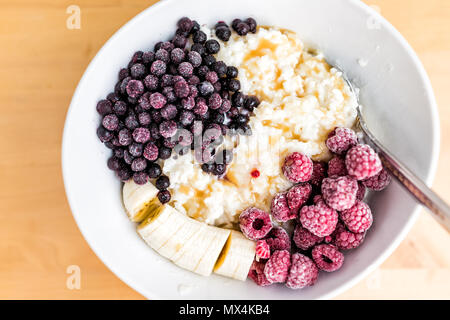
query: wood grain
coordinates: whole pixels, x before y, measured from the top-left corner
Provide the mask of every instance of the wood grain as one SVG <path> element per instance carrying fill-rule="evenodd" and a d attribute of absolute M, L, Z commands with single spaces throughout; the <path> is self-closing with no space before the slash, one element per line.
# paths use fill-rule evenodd
<path fill-rule="evenodd" d="M 2 46 L 0 53 L 0 147 L 0 299 L 139 299 L 143 298 L 109 271 L 89 248 L 75 224 L 66 200 L 62 181 L 60 160 L 61 138 L 65 116 L 74 90 L 88 63 L 108 38 L 122 25 L 142 10 L 156 1 L 78 0 L 74 3 L 81 8 L 81 30 L 66 29 L 66 8 L 75 2 L 43 0 L 39 1 L 25 0 L 12 1 L 0 0 L 0 42 Z M 337 298 L 343 299 L 450 298 L 450 237 L 427 213 L 423 212 L 406 239 L 389 259 L 373 274 Z M 447 181 L 450 176 L 450 117 L 450 92 L 447 87 L 450 74 L 450 2 L 446 0 L 369 0 L 365 2 L 379 7 L 382 14 L 401 32 L 414 48 L 423 62 L 432 82 L 440 108 L 442 142 L 439 168 L 434 187 L 445 199 L 450 200 L 450 187 Z M 76 264 L 81 268 L 81 289 L 67 289 L 67 267 Z"/>

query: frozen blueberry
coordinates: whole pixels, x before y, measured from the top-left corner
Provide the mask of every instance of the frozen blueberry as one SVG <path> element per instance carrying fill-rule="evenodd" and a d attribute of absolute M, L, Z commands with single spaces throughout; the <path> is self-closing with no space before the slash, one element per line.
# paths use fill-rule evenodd
<path fill-rule="evenodd" d="M 253 111 L 253 109 L 258 107 L 260 103 L 259 99 L 255 96 L 247 96 L 245 100 L 245 108 L 249 110 L 249 111 Z"/>
<path fill-rule="evenodd" d="M 136 98 L 140 96 L 144 91 L 144 85 L 141 81 L 137 80 L 129 80 L 126 86 L 126 92 L 130 98 Z"/>
<path fill-rule="evenodd" d="M 173 76 L 169 74 L 164 74 L 161 78 L 160 83 L 162 87 L 172 86 L 173 84 Z"/>
<path fill-rule="evenodd" d="M 106 129 L 102 126 L 99 126 L 97 130 L 97 135 L 101 142 L 106 142 L 111 140 L 114 136 L 114 134 Z"/>
<path fill-rule="evenodd" d="M 155 60 L 151 65 L 150 71 L 153 75 L 158 76 L 160 76 L 166 73 L 166 69 L 167 67 L 165 62 L 161 60 Z"/>
<path fill-rule="evenodd" d="M 150 132 L 147 128 L 139 127 L 134 130 L 132 134 L 134 141 L 138 142 L 139 143 L 144 143 L 150 140 L 151 136 L 150 137 Z"/>
<path fill-rule="evenodd" d="M 221 113 L 225 113 L 229 111 L 231 108 L 231 104 L 230 100 L 226 99 L 225 100 L 223 97 L 221 106 L 219 110 Z"/>
<path fill-rule="evenodd" d="M 165 120 L 167 121 L 163 121 L 159 126 L 159 131 L 162 137 L 169 138 L 175 135 L 177 130 L 177 125 L 175 121 L 171 120 Z"/>
<path fill-rule="evenodd" d="M 119 116 L 122 116 L 126 114 L 127 110 L 127 104 L 125 102 L 121 101 L 118 101 L 114 104 L 113 109 L 114 113 Z"/>
<path fill-rule="evenodd" d="M 209 81 L 211 84 L 215 84 L 219 79 L 219 78 L 216 72 L 214 71 L 208 71 L 205 76 L 205 80 Z"/>
<path fill-rule="evenodd" d="M 154 109 L 150 110 L 150 113 L 153 121 L 157 124 L 161 123 L 162 121 L 162 116 L 160 112 L 160 110 L 159 110 Z"/>
<path fill-rule="evenodd" d="M 162 205 L 163 204 L 168 203 L 171 199 L 171 193 L 167 190 L 161 190 L 163 191 L 159 191 L 157 195 L 158 199 Z"/>
<path fill-rule="evenodd" d="M 180 19 L 177 24 L 178 28 L 186 32 L 190 32 L 193 26 L 194 26 L 194 22 L 190 19 L 188 17 L 184 17 Z"/>
<path fill-rule="evenodd" d="M 143 145 L 139 143 L 133 142 L 133 143 L 129 145 L 128 150 L 129 154 L 134 157 L 139 157 L 142 155 L 143 151 Z"/>
<path fill-rule="evenodd" d="M 245 100 L 245 95 L 240 92 L 236 92 L 232 95 L 232 99 L 231 101 L 233 106 L 239 108 L 244 106 Z"/>
<path fill-rule="evenodd" d="M 118 138 L 119 142 L 122 146 L 127 146 L 131 144 L 132 140 L 132 135 L 130 130 L 125 128 L 121 130 L 120 130 L 118 134 Z"/>
<path fill-rule="evenodd" d="M 165 147 L 161 147 L 159 150 L 159 158 L 163 160 L 165 160 L 169 158 L 170 158 L 172 151 L 170 148 Z"/>
<path fill-rule="evenodd" d="M 212 94 L 214 92 L 214 88 L 212 84 L 208 81 L 202 81 L 198 86 L 198 88 L 200 95 L 204 96 L 208 96 Z"/>
<path fill-rule="evenodd" d="M 235 19 L 233 20 L 231 25 L 234 30 L 235 30 L 238 24 L 242 22 L 242 20 L 240 19 Z"/>
<path fill-rule="evenodd" d="M 156 60 L 160 60 L 166 63 L 168 63 L 170 60 L 170 55 L 168 51 L 164 49 L 161 48 L 155 52 L 155 58 Z"/>
<path fill-rule="evenodd" d="M 199 67 L 198 67 L 196 71 L 197 75 L 202 78 L 205 78 L 207 74 L 210 70 L 207 65 L 203 65 Z"/>
<path fill-rule="evenodd" d="M 120 96 L 118 95 L 113 92 L 112 92 L 107 95 L 107 99 L 113 104 L 120 100 Z"/>
<path fill-rule="evenodd" d="M 154 92 L 156 93 L 152 93 L 150 97 L 150 105 L 155 109 L 160 109 L 166 105 L 167 100 L 165 96 L 162 94 L 158 92 Z"/>
<path fill-rule="evenodd" d="M 229 79 L 228 82 L 227 86 L 229 91 L 234 92 L 235 92 L 239 91 L 241 87 L 240 82 L 239 80 L 235 79 Z"/>
<path fill-rule="evenodd" d="M 148 89 L 153 91 L 157 89 L 159 85 L 159 80 L 157 76 L 153 75 L 149 75 L 145 77 L 144 82 L 144 83 L 147 88 Z"/>
<path fill-rule="evenodd" d="M 219 81 L 213 84 L 214 90 L 216 92 L 220 92 L 222 89 L 222 83 Z"/>
<path fill-rule="evenodd" d="M 174 63 L 170 62 L 167 66 L 166 74 L 167 73 L 171 75 L 176 75 L 177 73 L 177 67 L 178 65 Z"/>
<path fill-rule="evenodd" d="M 115 148 L 113 151 L 114 156 L 120 159 L 123 159 L 124 151 L 122 148 Z"/>
<path fill-rule="evenodd" d="M 162 175 L 156 180 L 155 185 L 158 190 L 166 190 L 170 185 L 170 181 L 168 177 L 164 175 Z"/>
<path fill-rule="evenodd" d="M 154 52 L 150 51 L 143 53 L 142 57 L 142 61 L 143 63 L 148 65 L 149 64 L 155 60 L 155 56 Z"/>
<path fill-rule="evenodd" d="M 196 20 L 192 20 L 193 24 L 193 26 L 190 32 L 192 34 L 200 30 L 200 25 Z"/>
<path fill-rule="evenodd" d="M 175 118 L 177 115 L 178 111 L 175 105 L 171 104 L 168 104 L 162 108 L 160 112 L 162 117 L 163 118 L 167 120 L 171 120 Z"/>
<path fill-rule="evenodd" d="M 185 127 L 186 127 L 192 124 L 194 120 L 195 117 L 193 112 L 186 110 L 182 110 L 180 113 L 179 120 L 181 124 Z"/>
<path fill-rule="evenodd" d="M 139 172 L 145 170 L 147 166 L 147 162 L 144 158 L 140 157 L 142 158 L 138 158 L 134 159 L 131 165 L 131 167 L 132 171 L 137 172 Z"/>
<path fill-rule="evenodd" d="M 121 80 L 122 82 L 122 80 L 130 75 L 129 72 L 130 71 L 126 68 L 122 68 L 119 72 L 118 77 L 120 82 Z"/>
<path fill-rule="evenodd" d="M 205 41 L 205 47 L 208 53 L 210 54 L 214 54 L 218 53 L 220 49 L 220 45 L 218 41 L 213 39 L 212 39 Z"/>
<path fill-rule="evenodd" d="M 150 163 L 149 167 L 148 165 L 148 170 L 147 170 L 149 178 L 154 179 L 158 178 L 161 175 L 162 171 L 160 166 L 156 163 Z"/>
<path fill-rule="evenodd" d="M 183 62 L 181 63 L 180 63 L 177 69 L 178 73 L 185 78 L 192 76 L 193 70 L 193 65 L 189 62 Z"/>
<path fill-rule="evenodd" d="M 152 142 L 148 142 L 143 150 L 143 154 L 144 158 L 150 161 L 155 161 L 158 157 L 158 147 Z"/>
<path fill-rule="evenodd" d="M 131 171 L 127 168 L 122 168 L 117 171 L 117 174 L 120 180 L 124 182 L 128 181 L 132 176 L 132 175 Z"/>
<path fill-rule="evenodd" d="M 227 72 L 227 68 L 226 64 L 222 61 L 216 61 L 213 65 L 213 69 L 217 74 L 220 77 L 225 77 Z"/>
<path fill-rule="evenodd" d="M 174 103 L 177 99 L 175 92 L 173 87 L 164 87 L 162 91 L 162 93 L 166 98 L 168 103 Z"/>
<path fill-rule="evenodd" d="M 188 54 L 188 59 L 190 63 L 191 63 L 193 67 L 198 67 L 200 66 L 202 62 L 202 58 L 200 54 L 198 52 L 194 51 L 190 51 Z"/>
<path fill-rule="evenodd" d="M 172 42 L 176 48 L 177 47 L 183 49 L 185 48 L 187 43 L 187 39 L 186 37 L 182 35 L 177 34 L 173 37 Z"/>
<path fill-rule="evenodd" d="M 181 105 L 183 109 L 190 110 L 192 110 L 195 106 L 195 101 L 194 97 L 190 96 L 186 97 L 188 98 L 183 98 L 181 101 Z"/>
<path fill-rule="evenodd" d="M 176 96 L 180 98 L 184 98 L 188 96 L 190 92 L 189 90 L 189 86 L 186 81 L 183 80 L 181 81 L 182 80 L 175 82 L 174 87 L 174 91 Z"/>
<path fill-rule="evenodd" d="M 194 43 L 191 47 L 191 51 L 193 51 L 197 52 L 202 56 L 204 56 L 206 52 L 206 49 L 202 44 L 198 43 Z"/>
<path fill-rule="evenodd" d="M 248 24 L 244 22 L 241 22 L 236 25 L 235 30 L 236 31 L 238 35 L 243 36 L 247 35 L 250 30 L 250 28 Z"/>
<path fill-rule="evenodd" d="M 165 138 L 163 141 L 163 146 L 167 148 L 172 149 L 177 145 L 177 141 L 174 135 L 174 137 L 169 138 Z"/>
<path fill-rule="evenodd" d="M 194 113 L 198 115 L 202 115 L 206 113 L 208 111 L 208 107 L 205 99 L 201 97 L 198 97 L 196 100 L 196 104 L 193 110 Z"/>
<path fill-rule="evenodd" d="M 219 93 L 213 93 L 208 99 L 208 107 L 213 110 L 218 109 L 220 108 L 222 103 L 222 99 Z"/>
<path fill-rule="evenodd" d="M 228 66 L 227 69 L 226 74 L 228 78 L 236 78 L 238 75 L 238 69 L 236 67 L 232 66 Z"/>
<path fill-rule="evenodd" d="M 218 27 L 217 27 L 215 31 L 216 36 L 221 40 L 226 42 L 227 41 L 229 40 L 231 36 L 231 32 L 227 25 L 222 25 Z"/>
<path fill-rule="evenodd" d="M 143 126 L 146 126 L 150 124 L 151 122 L 151 117 L 149 113 L 147 112 L 141 112 L 140 114 L 139 112 L 138 119 L 139 123 Z"/>
<path fill-rule="evenodd" d="M 144 78 L 146 73 L 146 69 L 144 65 L 140 63 L 137 63 L 133 65 L 130 70 L 131 76 L 135 79 L 142 79 Z"/>
<path fill-rule="evenodd" d="M 211 114 L 210 121 L 211 121 L 218 124 L 223 124 L 225 120 L 225 117 L 223 113 L 217 112 L 215 112 Z"/>
<path fill-rule="evenodd" d="M 192 39 L 194 43 L 204 44 L 206 42 L 207 38 L 207 35 L 202 31 L 200 30 L 196 32 L 193 35 Z"/>
<path fill-rule="evenodd" d="M 217 176 L 220 176 L 224 174 L 226 170 L 226 165 L 222 164 L 216 164 L 214 170 L 213 169 L 213 174 Z"/>
<path fill-rule="evenodd" d="M 170 52 L 171 51 L 174 49 L 174 45 L 169 41 L 166 41 L 161 43 L 158 49 L 155 49 L 155 52 L 160 49 L 163 49 Z"/>
<path fill-rule="evenodd" d="M 212 55 L 205 55 L 203 58 L 203 62 L 206 66 L 211 67 L 213 66 L 216 61 L 216 58 Z"/>
<path fill-rule="evenodd" d="M 185 57 L 185 52 L 180 48 L 176 48 L 172 50 L 170 56 L 171 56 L 171 60 L 173 63 L 178 65 L 179 64 L 184 61 Z"/>
<path fill-rule="evenodd" d="M 214 171 L 215 167 L 215 165 L 211 163 L 205 163 L 201 165 L 202 170 L 207 173 L 212 173 Z"/>
<path fill-rule="evenodd" d="M 141 185 L 143 185 L 147 183 L 148 181 L 148 177 L 147 173 L 140 171 L 142 172 L 135 172 L 133 175 L 133 180 L 136 184 Z"/>
<path fill-rule="evenodd" d="M 249 27 L 250 32 L 255 33 L 256 33 L 257 29 L 257 23 L 254 19 L 250 17 L 245 20 L 245 22 Z"/>

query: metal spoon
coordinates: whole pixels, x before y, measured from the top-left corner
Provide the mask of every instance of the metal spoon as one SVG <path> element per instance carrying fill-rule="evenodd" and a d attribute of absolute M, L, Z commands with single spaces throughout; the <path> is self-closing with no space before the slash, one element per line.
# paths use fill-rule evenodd
<path fill-rule="evenodd" d="M 421 204 L 430 210 L 436 220 L 450 233 L 450 206 L 445 202 L 409 169 L 384 146 L 376 138 L 369 129 L 364 119 L 359 102 L 358 100 L 357 113 L 357 127 L 360 128 L 364 135 L 363 140 L 366 143 L 372 146 L 378 154 L 386 170 L 388 170 L 393 177 L 397 179 L 406 190 Z M 342 73 L 343 78 L 347 83 L 351 91 L 358 97 L 351 82 L 348 79 L 343 71 L 336 67 L 333 67 Z"/>

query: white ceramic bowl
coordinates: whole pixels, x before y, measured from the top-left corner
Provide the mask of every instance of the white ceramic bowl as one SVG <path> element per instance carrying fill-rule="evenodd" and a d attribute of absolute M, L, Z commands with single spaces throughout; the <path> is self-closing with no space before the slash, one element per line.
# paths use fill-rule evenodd
<path fill-rule="evenodd" d="M 175 299 L 179 298 L 200 299 L 296 299 L 329 298 L 350 287 L 374 269 L 392 253 L 414 223 L 418 207 L 396 182 L 386 190 L 370 198 L 375 220 L 363 246 L 346 254 L 345 263 L 339 271 L 329 274 L 321 273 L 316 285 L 307 289 L 294 291 L 281 286 L 257 287 L 252 281 L 240 282 L 217 276 L 205 278 L 180 269 L 161 257 L 146 245 L 135 232 L 135 225 L 129 221 L 122 207 L 120 182 L 105 165 L 110 153 L 97 139 L 96 132 L 99 120 L 95 107 L 98 100 L 106 96 L 114 86 L 119 68 L 126 65 L 132 54 L 138 50 L 151 49 L 156 41 L 168 38 L 174 31 L 177 20 L 184 15 L 212 25 L 218 20 L 231 21 L 234 17 L 254 16 L 260 24 L 280 26 L 296 31 L 304 41 L 315 45 L 323 51 L 331 63 L 339 65 L 361 90 L 361 100 L 367 109 L 368 123 L 383 143 L 430 185 L 435 172 L 439 145 L 439 125 L 436 105 L 430 83 L 420 62 L 408 44 L 392 26 L 373 10 L 356 0 L 283 0 L 271 1 L 249 0 L 229 0 L 225 1 L 195 0 L 186 1 L 164 0 L 142 12 L 113 35 L 89 65 L 74 94 L 65 124 L 62 155 L 63 173 L 67 196 L 74 216 L 83 235 L 99 258 L 122 280 L 148 298 Z"/>

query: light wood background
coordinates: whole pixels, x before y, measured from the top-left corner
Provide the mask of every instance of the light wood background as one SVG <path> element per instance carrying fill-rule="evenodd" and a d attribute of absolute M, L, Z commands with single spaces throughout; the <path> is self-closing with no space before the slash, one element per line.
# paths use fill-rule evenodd
<path fill-rule="evenodd" d="M 69 1 L 43 0 L 0 0 L 0 299 L 139 299 L 143 298 L 109 271 L 90 249 L 76 226 L 67 203 L 62 182 L 60 156 L 63 125 L 67 109 L 75 88 L 89 62 L 104 43 L 119 27 L 155 1 L 122 0 L 73 0 Z M 419 219 L 406 239 L 389 259 L 366 279 L 337 298 L 343 299 L 394 299 L 399 298 L 450 299 L 450 237 L 426 212 L 422 212 Z M 366 0 L 367 4 L 376 5 L 381 12 L 409 41 L 420 57 L 431 79 L 440 108 L 442 141 L 439 167 L 434 187 L 443 197 L 450 201 L 450 108 L 450 0 Z M 66 7 L 76 3 L 81 9 L 81 30 L 66 29 Z M 81 290 L 71 290 L 66 287 L 67 269 L 71 264 L 81 267 Z"/>

